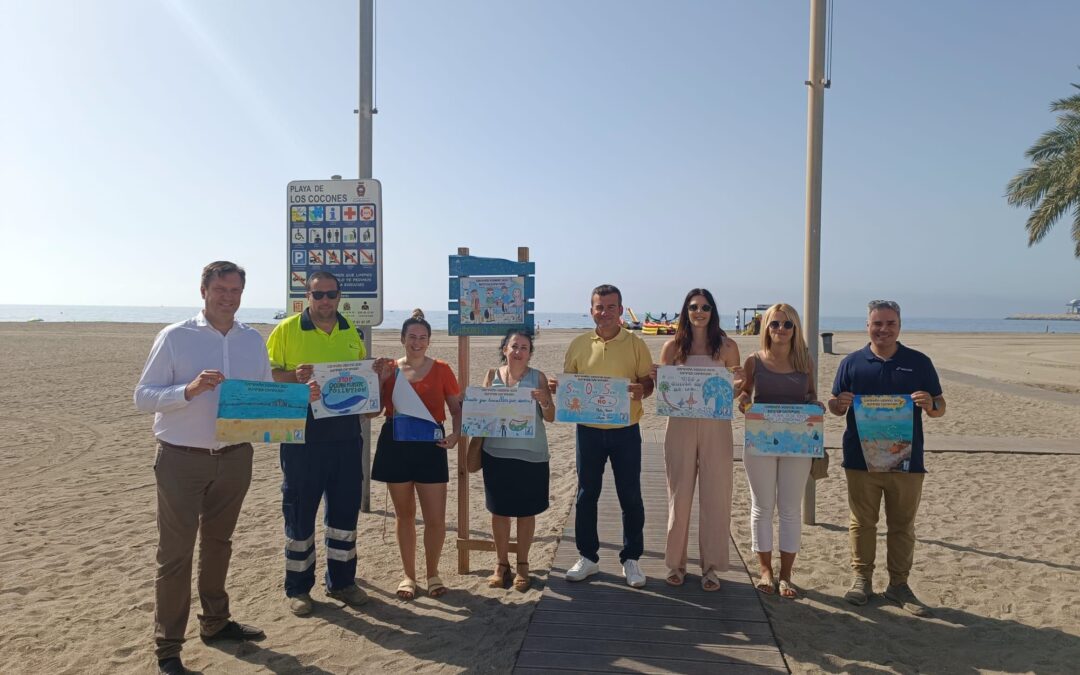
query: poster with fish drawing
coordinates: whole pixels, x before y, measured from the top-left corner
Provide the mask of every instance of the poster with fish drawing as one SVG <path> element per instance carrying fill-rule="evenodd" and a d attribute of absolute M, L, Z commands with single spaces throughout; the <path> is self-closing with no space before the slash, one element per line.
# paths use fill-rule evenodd
<path fill-rule="evenodd" d="M 745 412 L 745 451 L 751 455 L 770 456 L 819 457 L 824 456 L 824 417 L 822 408 L 814 404 L 769 404 L 755 403 Z"/>
<path fill-rule="evenodd" d="M 359 361 L 315 364 L 313 368 L 313 378 L 319 384 L 321 391 L 321 399 L 311 404 L 313 418 L 320 419 L 327 417 L 362 414 L 381 411 L 379 378 L 373 369 L 373 360 Z"/>
<path fill-rule="evenodd" d="M 556 420 L 562 422 L 588 424 L 629 425 L 630 416 L 629 379 L 599 376 L 571 374 L 564 373 L 559 376 L 556 394 Z"/>
<path fill-rule="evenodd" d="M 657 395 L 656 404 L 657 414 L 662 416 L 727 420 L 732 419 L 733 383 L 733 376 L 730 369 L 723 367 L 675 366 L 662 366 L 657 369 Z"/>
<path fill-rule="evenodd" d="M 276 442 L 303 443 L 310 393 L 307 385 L 301 384 L 225 379 L 218 388 L 219 398 L 215 434 L 217 441 L 233 443 L 254 442 Z"/>
<path fill-rule="evenodd" d="M 468 436 L 510 438 L 533 438 L 536 434 L 536 403 L 531 397 L 532 388 L 502 387 L 467 387 L 463 401 L 461 434 Z"/>
<path fill-rule="evenodd" d="M 910 395 L 855 395 L 853 405 L 855 422 L 867 468 L 871 472 L 906 472 L 910 470 L 911 449 L 913 434 L 914 406 Z"/>

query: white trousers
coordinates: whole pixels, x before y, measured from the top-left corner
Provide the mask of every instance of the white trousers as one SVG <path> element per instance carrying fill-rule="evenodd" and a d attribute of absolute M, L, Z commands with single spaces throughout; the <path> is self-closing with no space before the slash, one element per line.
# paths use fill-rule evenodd
<path fill-rule="evenodd" d="M 773 511 L 779 510 L 779 543 L 781 552 L 796 553 L 800 550 L 801 534 L 801 503 L 811 466 L 811 459 L 803 457 L 758 456 L 745 453 L 743 461 L 752 497 L 751 512 L 752 550 L 756 552 L 773 552 Z"/>

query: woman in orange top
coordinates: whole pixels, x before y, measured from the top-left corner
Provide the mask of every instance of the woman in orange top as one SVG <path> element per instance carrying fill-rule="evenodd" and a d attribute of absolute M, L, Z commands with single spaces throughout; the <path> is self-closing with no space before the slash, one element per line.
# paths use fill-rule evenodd
<path fill-rule="evenodd" d="M 372 468 L 372 479 L 387 483 L 396 514 L 396 534 L 404 569 L 404 578 L 397 588 L 398 597 L 407 601 L 416 596 L 416 554 L 415 505 L 418 497 L 424 523 L 424 541 L 428 595 L 440 597 L 448 590 L 439 576 L 438 567 L 446 532 L 446 510 L 447 484 L 449 480 L 447 449 L 456 446 L 461 428 L 461 402 L 458 382 L 450 366 L 426 355 L 432 329 L 419 310 L 403 323 L 401 336 L 406 355 L 397 360 L 397 367 L 382 385 L 382 400 L 387 416 L 379 438 Z M 438 440 L 395 440 L 395 425 L 404 429 L 406 420 L 399 416 L 395 423 L 395 399 L 400 407 L 405 400 L 418 400 L 434 420 L 428 431 L 438 427 L 440 437 L 448 408 L 452 419 L 452 431 Z M 397 386 L 397 378 L 404 378 L 409 387 Z"/>

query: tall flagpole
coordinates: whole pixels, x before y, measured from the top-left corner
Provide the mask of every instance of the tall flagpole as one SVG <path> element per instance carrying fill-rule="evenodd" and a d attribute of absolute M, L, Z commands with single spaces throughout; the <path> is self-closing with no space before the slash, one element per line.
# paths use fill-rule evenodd
<path fill-rule="evenodd" d="M 372 178 L 372 135 L 373 99 L 374 19 L 374 0 L 359 0 L 359 106 L 357 110 L 359 132 L 358 137 L 358 179 Z M 362 418 L 362 433 L 363 443 L 362 454 L 363 476 L 361 510 L 366 513 L 370 511 L 371 426 L 368 418 Z M 372 352 L 372 333 L 371 326 L 362 326 L 366 353 L 370 356 Z"/>
<path fill-rule="evenodd" d="M 806 82 L 808 95 L 806 186 L 806 229 L 804 275 L 803 321 L 807 346 L 815 365 L 811 376 L 817 384 L 820 282 L 820 260 L 823 116 L 825 87 L 826 5 L 828 0 L 810 0 L 809 78 Z M 803 501 L 803 523 L 816 524 L 816 486 L 813 478 L 808 478 Z"/>

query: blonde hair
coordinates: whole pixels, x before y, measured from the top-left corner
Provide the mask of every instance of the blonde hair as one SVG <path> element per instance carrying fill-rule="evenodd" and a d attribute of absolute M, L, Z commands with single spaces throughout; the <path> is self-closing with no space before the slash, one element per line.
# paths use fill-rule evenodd
<path fill-rule="evenodd" d="M 772 345 L 772 341 L 768 327 L 770 322 L 776 313 L 783 312 L 793 324 L 790 357 L 791 364 L 795 371 L 805 373 L 811 373 L 811 360 L 802 331 L 801 323 L 797 311 L 791 306 L 785 303 L 777 303 L 768 308 L 763 315 L 761 326 L 761 348 L 765 353 L 769 352 Z"/>

